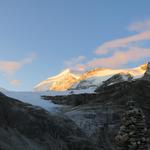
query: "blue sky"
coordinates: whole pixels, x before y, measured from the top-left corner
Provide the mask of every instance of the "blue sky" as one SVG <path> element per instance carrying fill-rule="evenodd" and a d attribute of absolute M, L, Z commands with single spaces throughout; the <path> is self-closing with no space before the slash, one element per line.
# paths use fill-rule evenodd
<path fill-rule="evenodd" d="M 118 0 L 0 0 L 0 80 L 0 86 L 12 90 L 32 90 L 33 86 L 37 84 L 40 81 L 48 77 L 56 74 L 65 68 L 70 68 L 76 71 L 82 71 L 97 67 L 106 67 L 119 68 L 134 67 L 146 62 L 150 59 L 150 0 L 128 0 L 124 1 Z"/>

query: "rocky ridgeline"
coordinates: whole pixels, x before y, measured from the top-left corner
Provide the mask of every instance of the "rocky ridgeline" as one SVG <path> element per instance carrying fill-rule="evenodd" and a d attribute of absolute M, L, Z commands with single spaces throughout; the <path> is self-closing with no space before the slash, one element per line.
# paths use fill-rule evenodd
<path fill-rule="evenodd" d="M 148 80 L 150 81 L 150 61 L 147 65 L 147 70 L 144 75 L 143 78 L 143 79 Z"/>
<path fill-rule="evenodd" d="M 99 87 L 103 87 L 102 88 L 107 86 L 115 84 L 121 82 L 126 81 L 130 81 L 134 78 L 133 77 L 132 75 L 128 73 L 129 74 L 122 73 L 118 73 L 120 74 L 113 75 L 112 77 L 105 81 L 103 81 L 102 85 Z"/>
<path fill-rule="evenodd" d="M 127 111 L 123 114 L 122 119 L 122 124 L 120 128 L 120 130 L 117 136 L 116 137 L 117 149 L 120 150 L 146 150 L 148 149 L 147 144 L 147 129 L 146 125 L 145 116 L 142 110 L 138 108 L 135 106 L 135 102 L 131 101 L 129 101 L 127 105 Z"/>

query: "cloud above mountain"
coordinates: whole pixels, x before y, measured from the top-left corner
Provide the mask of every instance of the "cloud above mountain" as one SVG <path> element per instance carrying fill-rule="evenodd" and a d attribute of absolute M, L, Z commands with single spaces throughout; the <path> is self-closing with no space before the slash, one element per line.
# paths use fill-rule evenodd
<path fill-rule="evenodd" d="M 17 61 L 11 60 L 0 60 L 0 72 L 7 76 L 11 76 L 15 74 L 18 70 L 22 68 L 24 65 L 32 63 L 36 57 L 36 55 L 37 54 L 33 53 L 31 54 L 27 57 L 21 60 L 15 60 Z"/>
<path fill-rule="evenodd" d="M 76 63 L 73 63 L 72 68 L 75 68 L 77 71 L 78 69 L 78 68 L 82 67 L 82 70 L 86 70 L 97 67 L 102 67 L 119 68 L 129 63 L 136 62 L 142 59 L 146 58 L 150 58 L 150 47 L 145 47 L 147 46 L 142 43 L 149 41 L 150 41 L 150 20 L 144 20 L 146 21 L 131 23 L 128 27 L 129 36 L 119 38 L 111 40 L 112 41 L 107 41 L 102 44 L 95 50 L 94 51 L 93 59 L 91 60 L 89 60 L 84 63 L 80 63 L 80 61 Z"/>
<path fill-rule="evenodd" d="M 81 56 L 74 57 L 70 59 L 65 61 L 64 63 L 66 67 L 71 69 L 72 70 L 79 72 L 80 72 L 84 71 L 85 67 L 84 69 L 84 64 L 86 60 L 86 57 L 81 55 Z"/>
<path fill-rule="evenodd" d="M 19 80 L 11 80 L 10 83 L 12 86 L 20 86 L 21 85 L 21 81 Z"/>
<path fill-rule="evenodd" d="M 108 54 L 110 52 L 115 51 L 122 48 L 127 48 L 128 50 L 131 46 L 132 48 L 132 44 L 139 44 L 137 43 L 142 41 L 149 40 L 150 40 L 150 31 L 145 31 L 137 34 L 122 38 L 113 40 L 111 41 L 109 41 L 105 43 L 98 47 L 98 49 L 96 49 L 95 53 L 98 54 Z"/>
<path fill-rule="evenodd" d="M 90 61 L 88 63 L 86 66 L 91 67 L 91 66 L 98 67 L 99 65 L 103 67 L 114 68 L 118 68 L 127 63 L 135 62 L 146 57 L 150 57 L 150 49 L 148 48 L 132 47 L 131 47 L 126 51 L 119 51 L 119 50 L 114 52 L 113 55 L 112 55 L 108 57 L 101 58 Z"/>

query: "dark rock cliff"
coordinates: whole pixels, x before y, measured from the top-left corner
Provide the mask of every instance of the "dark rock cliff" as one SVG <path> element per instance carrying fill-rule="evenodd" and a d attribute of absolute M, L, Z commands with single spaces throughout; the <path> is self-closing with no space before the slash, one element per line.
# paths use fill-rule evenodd
<path fill-rule="evenodd" d="M 144 80 L 149 80 L 150 82 L 150 61 L 147 65 L 147 69 L 143 77 Z"/>

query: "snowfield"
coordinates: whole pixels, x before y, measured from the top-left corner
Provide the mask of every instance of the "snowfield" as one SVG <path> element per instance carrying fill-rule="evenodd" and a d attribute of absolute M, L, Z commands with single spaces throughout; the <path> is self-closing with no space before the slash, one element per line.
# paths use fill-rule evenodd
<path fill-rule="evenodd" d="M 19 100 L 23 102 L 28 103 L 32 105 L 41 107 L 47 110 L 48 111 L 57 111 L 57 109 L 59 106 L 54 104 L 50 101 L 46 101 L 41 98 L 41 93 L 35 92 L 21 92 L 7 91 L 8 92 L 3 92 L 4 94 L 15 99 Z"/>
<path fill-rule="evenodd" d="M 5 91 L 7 90 L 3 91 L 2 89 L 2 93 L 3 93 L 9 97 L 11 97 L 15 99 L 19 100 L 23 102 L 28 103 L 34 106 L 38 106 L 41 107 L 50 112 L 58 112 L 60 107 L 63 107 L 60 105 L 55 104 L 50 101 L 43 100 L 41 97 L 43 95 L 51 96 L 62 95 L 76 94 L 83 93 L 91 93 L 94 91 L 91 89 L 87 89 L 89 90 L 78 90 L 77 92 L 77 90 L 70 92 L 72 91 L 55 91 L 39 92 L 27 92 Z"/>

